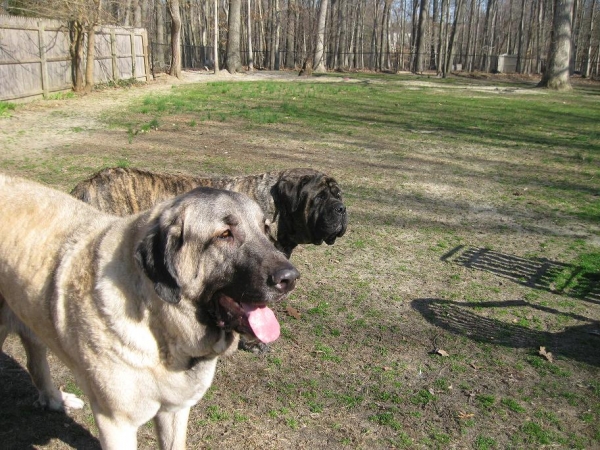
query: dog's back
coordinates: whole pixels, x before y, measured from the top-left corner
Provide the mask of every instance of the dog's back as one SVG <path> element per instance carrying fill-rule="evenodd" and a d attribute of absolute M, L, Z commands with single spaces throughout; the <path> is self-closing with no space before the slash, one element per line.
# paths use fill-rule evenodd
<path fill-rule="evenodd" d="M 281 172 L 270 172 L 257 175 L 232 177 L 206 177 L 164 173 L 156 173 L 133 168 L 107 168 L 96 173 L 89 178 L 81 182 L 72 190 L 71 195 L 103 211 L 122 216 L 134 214 L 149 209 L 160 202 L 189 191 L 197 187 L 209 187 L 243 193 L 257 202 L 268 217 L 274 208 L 270 191 L 281 176 Z"/>
<path fill-rule="evenodd" d="M 109 168 L 98 172 L 88 179 L 81 182 L 72 190 L 71 195 L 80 200 L 102 211 L 121 216 L 131 215 L 149 209 L 162 201 L 186 192 L 198 186 L 192 178 L 178 175 L 162 174 L 158 176 L 153 173 L 137 169 L 119 168 Z"/>

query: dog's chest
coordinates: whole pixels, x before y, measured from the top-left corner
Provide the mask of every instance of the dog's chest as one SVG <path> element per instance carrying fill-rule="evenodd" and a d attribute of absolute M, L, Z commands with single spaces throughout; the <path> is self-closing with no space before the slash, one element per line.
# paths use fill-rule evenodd
<path fill-rule="evenodd" d="M 165 411 L 177 410 L 194 406 L 204 395 L 211 384 L 215 373 L 217 358 L 211 358 L 197 361 L 192 368 L 185 371 L 171 372 L 163 378 L 160 386 L 162 410 Z"/>

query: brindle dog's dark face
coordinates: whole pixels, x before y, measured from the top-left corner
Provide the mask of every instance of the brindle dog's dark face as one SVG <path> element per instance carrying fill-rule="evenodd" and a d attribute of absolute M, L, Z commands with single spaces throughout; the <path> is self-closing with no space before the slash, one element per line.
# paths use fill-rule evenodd
<path fill-rule="evenodd" d="M 270 303 L 279 300 L 293 289 L 299 274 L 280 251 L 276 249 L 268 237 L 268 228 L 262 211 L 256 203 L 242 194 L 208 188 L 198 188 L 157 208 L 161 210 L 151 222 L 148 232 L 137 247 L 136 258 L 147 276 L 154 284 L 155 291 L 162 300 L 174 304 L 184 301 L 196 304 L 198 320 L 207 325 L 256 337 L 264 342 L 273 337 L 269 324 L 279 329 L 273 314 L 266 306 Z"/>
<path fill-rule="evenodd" d="M 292 247 L 298 244 L 305 244 L 309 243 L 319 245 L 324 242 L 331 245 L 346 232 L 348 220 L 347 212 L 341 196 L 341 190 L 336 180 L 320 172 L 308 169 L 292 169 L 283 176 L 274 190 L 274 198 L 281 216 L 279 223 L 278 239 L 289 241 L 284 243 Z"/>
<path fill-rule="evenodd" d="M 335 242 L 336 238 L 344 235 L 347 228 L 347 212 L 341 196 L 341 191 L 336 181 L 330 177 L 323 176 L 318 179 L 314 179 L 305 185 L 303 189 L 306 193 L 306 205 L 304 210 L 307 224 L 312 236 L 312 243 L 319 245 L 324 242 L 330 246 Z"/>

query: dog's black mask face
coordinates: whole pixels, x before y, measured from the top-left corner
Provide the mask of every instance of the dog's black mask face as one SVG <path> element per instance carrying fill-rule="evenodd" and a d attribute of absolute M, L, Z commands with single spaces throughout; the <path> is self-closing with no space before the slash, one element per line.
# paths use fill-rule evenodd
<path fill-rule="evenodd" d="M 309 243 L 319 245 L 325 242 L 329 245 L 333 244 L 337 238 L 343 236 L 347 229 L 348 219 L 346 208 L 342 200 L 340 187 L 334 179 L 320 172 L 299 169 L 293 170 L 280 180 L 274 191 L 274 199 L 281 215 L 278 239 L 292 246 Z"/>
<path fill-rule="evenodd" d="M 346 207 L 342 200 L 341 191 L 336 181 L 329 177 L 324 180 L 326 185 L 317 195 L 312 198 L 312 205 L 308 207 L 309 212 L 307 221 L 313 238 L 312 243 L 318 245 L 324 242 L 329 245 L 333 244 L 337 238 L 343 236 L 347 229 L 348 220 Z"/>

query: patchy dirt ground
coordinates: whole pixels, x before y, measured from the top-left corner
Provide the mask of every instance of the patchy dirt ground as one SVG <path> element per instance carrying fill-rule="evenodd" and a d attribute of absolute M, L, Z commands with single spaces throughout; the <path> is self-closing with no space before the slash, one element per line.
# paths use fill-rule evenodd
<path fill-rule="evenodd" d="M 164 77 L 148 85 L 95 92 L 88 96 L 23 104 L 10 118 L 0 118 L 0 162 L 4 171 L 35 179 L 65 191 L 98 169 L 118 164 L 170 172 L 241 174 L 305 165 L 331 173 L 343 186 L 351 220 L 348 234 L 331 247 L 301 246 L 291 258 L 304 275 L 296 291 L 278 312 L 284 335 L 265 356 L 240 352 L 219 363 L 213 389 L 192 411 L 188 433 L 189 448 L 227 449 L 436 448 L 477 449 L 600 448 L 600 337 L 600 291 L 594 279 L 586 292 L 557 292 L 553 275 L 566 269 L 578 252 L 599 250 L 599 224 L 560 215 L 545 203 L 540 193 L 547 187 L 531 179 L 534 172 L 552 186 L 578 185 L 592 203 L 600 193 L 584 162 L 540 161 L 540 149 L 513 150 L 458 142 L 450 146 L 416 127 L 409 135 L 382 136 L 373 131 L 345 136 L 272 124 L 253 127 L 234 121 L 210 121 L 191 128 L 187 114 L 175 115 L 157 131 L 131 137 L 122 129 L 109 129 L 102 117 L 147 94 L 165 92 L 182 83 L 257 80 L 358 82 L 351 77 L 334 79 L 300 78 L 294 73 L 259 72 L 248 75 L 185 73 L 183 81 Z M 46 413 L 31 407 L 36 394 L 25 371 L 24 354 L 17 340 L 10 337 L 0 358 L 0 448 L 98 448 L 97 433 L 89 408 L 68 414 Z M 59 384 L 71 392 L 79 392 L 67 370 L 52 356 L 52 370 Z M 518 94 L 523 87 L 492 84 L 460 87 L 494 93 L 506 89 Z M 156 448 L 151 423 L 139 432 L 140 448 Z M 421 81 L 402 81 L 407 87 L 428 85 Z M 539 353 L 542 346 L 554 354 L 552 358 Z M 298 314 L 288 314 L 286 307 L 291 305 Z"/>

